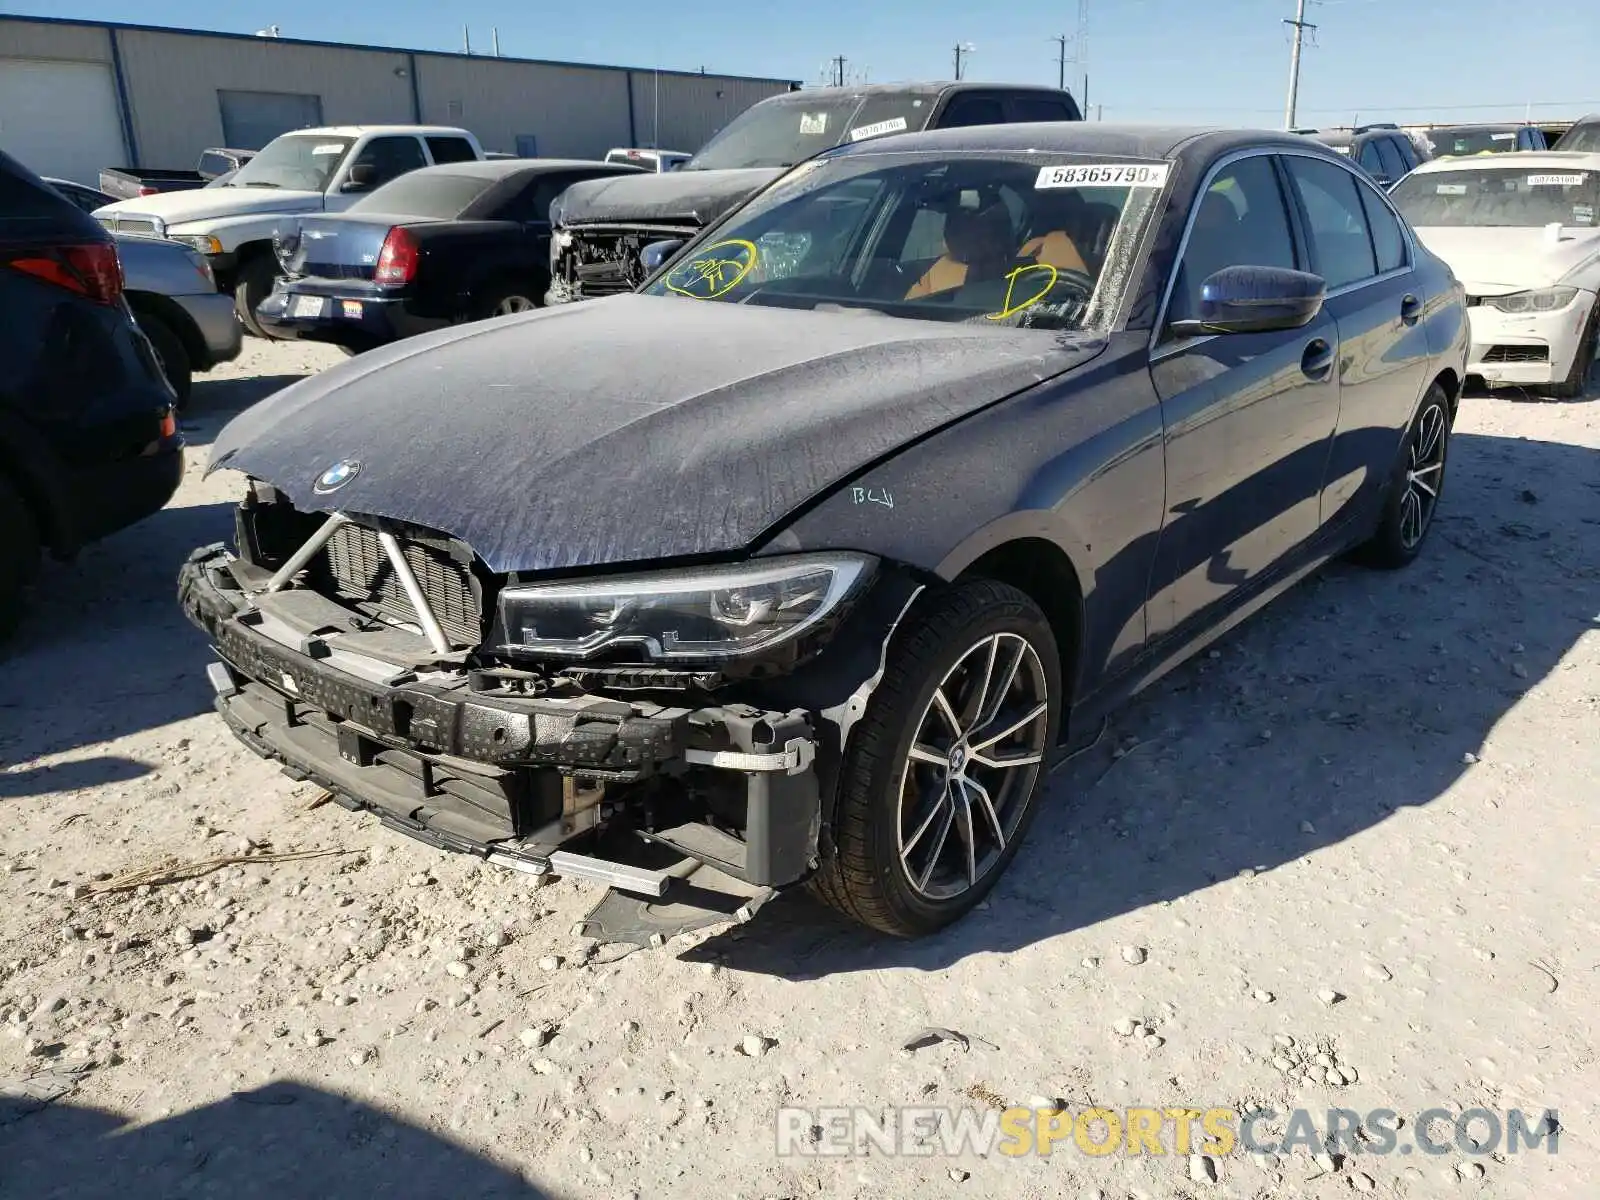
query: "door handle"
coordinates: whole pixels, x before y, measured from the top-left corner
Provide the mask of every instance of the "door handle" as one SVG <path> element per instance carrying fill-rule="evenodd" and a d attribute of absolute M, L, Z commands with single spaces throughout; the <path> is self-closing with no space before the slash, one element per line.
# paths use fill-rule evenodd
<path fill-rule="evenodd" d="M 1319 381 L 1327 378 L 1333 366 L 1335 355 L 1334 349 L 1325 339 L 1316 338 L 1307 344 L 1302 357 L 1301 364 L 1302 371 L 1308 378 Z"/>
<path fill-rule="evenodd" d="M 1415 324 L 1422 312 L 1422 301 L 1414 295 L 1408 294 L 1403 297 L 1401 304 L 1401 319 L 1404 324 L 1409 325 Z"/>

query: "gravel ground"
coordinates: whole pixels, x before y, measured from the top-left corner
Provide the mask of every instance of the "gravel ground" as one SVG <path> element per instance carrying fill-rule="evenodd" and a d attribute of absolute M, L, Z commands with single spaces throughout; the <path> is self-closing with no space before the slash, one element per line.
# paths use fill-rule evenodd
<path fill-rule="evenodd" d="M 571 932 L 600 892 L 569 880 L 543 886 L 392 835 L 287 781 L 228 737 L 209 706 L 204 643 L 175 606 L 175 571 L 190 547 L 227 536 L 237 476 L 200 477 L 209 441 L 229 414 L 339 356 L 251 341 L 242 359 L 195 384 L 189 474 L 171 508 L 46 574 L 0 692 L 0 1082 L 0 1194 L 19 1197 L 342 1196 L 1091 1197 L 1095 1198 L 1404 1196 L 1589 1197 L 1594 1193 L 1600 955 L 1594 815 L 1600 784 L 1600 404 L 1473 396 L 1465 402 L 1437 526 L 1422 561 L 1399 575 L 1332 567 L 1121 711 L 1096 747 L 1058 772 L 1028 846 L 982 911 L 941 937 L 891 945 L 841 924 L 799 897 L 780 897 L 752 923 L 633 953 L 578 944 Z M 1067 1143 L 1048 1158 L 777 1157 L 773 1121 L 777 1105 L 1030 1105 L 1042 1097 L 1085 1106 L 1219 1106 L 1560 1111 L 1560 1154 L 1287 1156 L 1083 1155 Z M 246 859 L 187 882 L 108 892 L 99 885 L 129 870 L 227 857 Z M 928 1025 L 961 1031 L 972 1042 L 900 1048 Z"/>

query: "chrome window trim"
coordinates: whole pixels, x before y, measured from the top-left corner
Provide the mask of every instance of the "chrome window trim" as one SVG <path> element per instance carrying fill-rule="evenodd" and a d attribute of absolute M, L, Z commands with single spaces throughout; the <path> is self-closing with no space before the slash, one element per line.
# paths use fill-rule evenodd
<path fill-rule="evenodd" d="M 1329 290 L 1324 297 L 1326 301 L 1415 270 L 1416 244 L 1412 230 L 1384 190 L 1376 186 L 1354 165 L 1341 156 L 1321 153 L 1289 145 L 1249 147 L 1231 152 L 1216 161 L 1203 178 L 1195 194 L 1165 286 L 1148 344 L 1149 359 L 1152 365 L 1177 351 L 1200 345 L 1220 335 L 1208 334 L 1184 339 L 1165 346 L 1159 345 L 1179 271 L 1190 240 L 1202 197 L 1222 170 L 1244 159 L 1259 156 L 1301 157 L 1335 165 L 1377 195 L 1399 226 L 1407 259 L 1402 266 Z M 1285 202 L 1293 201 L 1293 197 L 1284 195 Z"/>

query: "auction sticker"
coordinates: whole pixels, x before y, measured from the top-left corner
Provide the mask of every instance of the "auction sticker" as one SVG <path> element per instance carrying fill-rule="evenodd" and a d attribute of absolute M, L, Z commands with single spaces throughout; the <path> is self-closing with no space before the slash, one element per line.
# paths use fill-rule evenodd
<path fill-rule="evenodd" d="M 1537 174 L 1529 175 L 1526 180 L 1527 186 L 1533 187 L 1546 186 L 1581 186 L 1585 181 L 1585 175 L 1581 173 L 1562 173 L 1560 174 Z"/>
<path fill-rule="evenodd" d="M 850 132 L 849 137 L 853 141 L 886 134 L 904 131 L 908 128 L 908 123 L 905 117 L 897 117 L 853 128 Z"/>
<path fill-rule="evenodd" d="M 1041 169 L 1035 184 L 1036 189 L 1071 187 L 1128 187 L 1161 188 L 1166 185 L 1171 164 L 1098 164 L 1047 166 Z"/>
<path fill-rule="evenodd" d="M 803 136 L 816 136 L 825 134 L 827 126 L 828 114 L 824 113 L 801 113 L 799 133 Z"/>

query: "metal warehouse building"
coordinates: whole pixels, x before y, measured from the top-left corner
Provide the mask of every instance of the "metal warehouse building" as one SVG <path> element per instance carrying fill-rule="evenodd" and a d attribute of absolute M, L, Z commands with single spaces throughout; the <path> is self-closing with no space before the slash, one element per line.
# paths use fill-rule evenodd
<path fill-rule="evenodd" d="M 612 146 L 653 146 L 694 151 L 733 117 L 757 101 L 799 86 L 789 81 L 366 46 L 49 18 L 0 17 L 0 146 L 36 172 L 94 184 L 102 166 L 191 167 L 206 146 L 255 149 L 287 129 L 326 124 L 430 123 L 466 126 L 486 148 L 529 156 L 598 157 Z"/>

